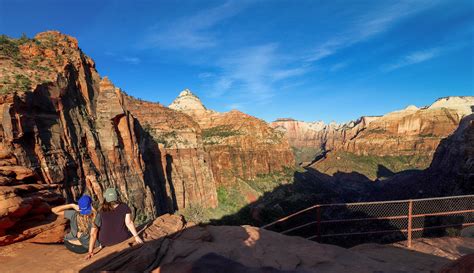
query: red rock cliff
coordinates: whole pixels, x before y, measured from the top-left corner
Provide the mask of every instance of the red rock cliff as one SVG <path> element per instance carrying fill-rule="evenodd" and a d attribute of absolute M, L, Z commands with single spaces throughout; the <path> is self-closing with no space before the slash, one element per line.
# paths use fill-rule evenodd
<path fill-rule="evenodd" d="M 190 202 L 212 207 L 217 205 L 214 181 L 199 139 L 201 130 L 189 117 L 158 105 L 146 104 L 147 108 L 140 103 L 124 95 L 107 79 L 101 79 L 95 68 L 95 63 L 78 48 L 77 40 L 57 32 L 51 31 L 39 34 L 33 39 L 14 40 L 2 37 L 3 48 L 0 52 L 0 80 L 0 185 L 0 237 L 0 245 L 30 236 L 32 232 L 25 232 L 30 226 L 26 223 L 38 223 L 38 217 L 44 220 L 49 217 L 49 207 L 65 201 L 72 202 L 85 192 L 89 193 L 99 202 L 102 198 L 102 191 L 108 187 L 116 187 L 120 192 L 122 200 L 130 204 L 139 219 L 151 217 L 183 207 Z M 186 146 L 165 147 L 159 143 L 154 132 L 148 132 L 148 124 L 153 130 L 158 129 L 176 133 L 178 138 L 192 142 Z"/>
<path fill-rule="evenodd" d="M 202 129 L 202 137 L 205 149 L 210 155 L 212 170 L 217 183 L 226 185 L 233 182 L 236 178 L 247 179 L 255 178 L 258 174 L 267 174 L 273 172 L 277 172 L 294 165 L 294 158 L 286 137 L 281 133 L 271 128 L 266 122 L 236 110 L 225 113 L 219 113 L 205 108 L 196 96 L 186 89 L 178 97 L 169 107 L 187 114 L 197 122 Z"/>
<path fill-rule="evenodd" d="M 288 137 L 291 145 L 296 148 L 307 147 L 316 147 L 326 150 L 346 151 L 359 155 L 392 156 L 414 155 L 421 154 L 431 157 L 442 139 L 450 135 L 458 126 L 461 119 L 472 112 L 474 104 L 474 97 L 451 97 L 438 100 L 429 107 L 419 109 L 413 105 L 403 110 L 390 113 L 380 117 L 363 117 L 357 121 L 340 125 L 336 124 L 325 125 L 321 122 L 310 123 L 286 119 L 281 119 L 271 123 L 272 127 L 281 129 Z"/>

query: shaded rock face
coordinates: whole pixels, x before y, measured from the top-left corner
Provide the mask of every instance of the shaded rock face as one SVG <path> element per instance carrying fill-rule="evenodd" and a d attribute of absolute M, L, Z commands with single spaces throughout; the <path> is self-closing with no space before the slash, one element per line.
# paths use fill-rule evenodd
<path fill-rule="evenodd" d="M 455 181 L 457 187 L 453 192 L 462 193 L 469 192 L 474 194 L 474 114 L 471 114 L 462 120 L 457 130 L 452 135 L 441 142 L 434 156 L 434 159 L 426 173 L 430 174 L 433 177 L 443 177 L 448 180 Z"/>
<path fill-rule="evenodd" d="M 160 149 L 161 158 L 156 159 L 157 162 L 161 161 L 161 167 L 164 171 L 166 183 L 166 193 L 173 198 L 170 201 L 173 208 L 183 208 L 192 203 L 201 205 L 204 207 L 213 207 L 217 206 L 217 196 L 214 178 L 211 168 L 209 156 L 205 150 L 202 140 L 200 127 L 187 115 L 155 103 L 140 101 L 127 96 L 125 99 L 125 103 L 130 112 L 139 120 L 146 134 L 149 134 L 155 143 L 155 150 Z"/>
<path fill-rule="evenodd" d="M 414 173 L 401 173 L 386 181 L 382 184 L 385 192 L 390 192 L 402 198 L 411 197 L 409 198 L 432 196 L 446 196 L 470 194 L 474 194 L 474 113 L 462 119 L 458 129 L 450 136 L 442 141 L 435 152 L 431 165 L 425 170 Z"/>
<path fill-rule="evenodd" d="M 12 242 L 12 236 L 22 233 L 16 229 L 32 217 L 49 214 L 49 207 L 63 202 L 62 196 L 71 203 L 85 193 L 91 194 L 96 201 L 102 201 L 102 192 L 108 187 L 114 187 L 119 190 L 122 201 L 129 203 L 139 219 L 149 218 L 184 207 L 188 203 L 197 203 L 207 207 L 216 206 L 217 200 L 213 177 L 200 138 L 200 129 L 188 116 L 155 104 L 147 104 L 147 109 L 138 101 L 127 97 L 106 78 L 101 79 L 95 68 L 94 62 L 79 49 L 75 39 L 57 32 L 45 32 L 37 35 L 34 40 L 22 41 L 15 55 L 0 55 L 0 76 L 8 81 L 0 86 L 4 93 L 0 94 L 0 192 L 0 242 Z M 165 147 L 150 129 L 171 132 L 188 144 Z M 10 84 L 7 79 L 17 79 Z M 27 184 L 36 186 L 21 188 Z"/>
<path fill-rule="evenodd" d="M 253 179 L 259 174 L 266 174 L 281 171 L 286 167 L 292 167 L 295 161 L 290 147 L 284 134 L 271 128 L 268 124 L 261 120 L 236 110 L 225 113 L 219 113 L 205 108 L 197 97 L 188 90 L 184 90 L 169 107 L 189 115 L 202 128 L 202 139 L 205 149 L 209 154 L 212 171 L 218 185 L 232 184 L 237 178 L 246 179 Z"/>

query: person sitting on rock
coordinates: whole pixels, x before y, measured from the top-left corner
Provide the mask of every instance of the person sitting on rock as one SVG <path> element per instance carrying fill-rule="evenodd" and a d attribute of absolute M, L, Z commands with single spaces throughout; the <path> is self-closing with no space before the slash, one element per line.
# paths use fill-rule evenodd
<path fill-rule="evenodd" d="M 96 212 L 92 206 L 92 201 L 91 197 L 87 195 L 83 195 L 78 201 L 78 204 L 68 204 L 59 206 L 52 208 L 52 212 L 59 216 L 62 216 L 70 221 L 70 232 L 65 235 L 64 240 L 64 244 L 67 249 L 73 252 L 80 254 L 87 253 L 90 245 L 95 243 L 95 246 L 99 246 L 98 240 L 91 240 L 91 230 L 94 225 L 95 227 L 94 221 L 96 216 Z"/>
<path fill-rule="evenodd" d="M 97 238 L 97 232 L 98 234 L 98 238 L 101 246 L 111 246 L 124 241 L 133 235 L 137 244 L 142 244 L 143 242 L 137 232 L 131 216 L 131 211 L 128 205 L 119 200 L 117 192 L 114 188 L 108 188 L 104 194 L 104 201 L 99 210 L 97 217 L 96 226 L 92 227 L 91 234 L 93 239 Z M 93 256 L 93 251 L 90 249 L 88 257 L 89 258 Z"/>

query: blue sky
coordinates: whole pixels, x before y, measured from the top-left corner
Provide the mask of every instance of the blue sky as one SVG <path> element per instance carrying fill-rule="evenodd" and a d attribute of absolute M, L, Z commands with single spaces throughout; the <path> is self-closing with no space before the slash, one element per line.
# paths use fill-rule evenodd
<path fill-rule="evenodd" d="M 413 104 L 419 106 L 428 105 L 441 96 L 474 95 L 474 4 L 473 0 L 461 1 L 374 1 L 347 0 L 319 1 L 313 0 L 263 1 L 86 1 L 12 1 L 0 0 L 0 33 L 15 37 L 25 33 L 31 37 L 44 30 L 57 30 L 78 38 L 81 49 L 96 61 L 98 71 L 103 76 L 109 76 L 114 83 L 131 95 L 167 105 L 185 88 L 189 88 L 199 96 L 207 107 L 219 111 L 237 109 L 269 121 L 283 116 L 302 120 L 347 121 L 363 115 L 379 115 Z"/>

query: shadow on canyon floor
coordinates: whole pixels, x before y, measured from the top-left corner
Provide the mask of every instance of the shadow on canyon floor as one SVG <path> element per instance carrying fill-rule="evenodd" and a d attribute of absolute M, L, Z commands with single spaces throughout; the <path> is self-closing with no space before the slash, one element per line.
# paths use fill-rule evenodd
<path fill-rule="evenodd" d="M 255 226 L 261 226 L 316 204 L 344 203 L 368 201 L 374 201 L 378 198 L 371 195 L 378 183 L 357 172 L 349 173 L 338 172 L 331 176 L 310 168 L 305 168 L 305 172 L 294 172 L 294 183 L 278 186 L 272 191 L 264 194 L 256 201 L 244 207 L 235 214 L 225 216 L 219 219 L 209 221 L 214 225 L 238 225 L 249 224 Z M 308 211 L 297 216 L 290 221 L 273 226 L 271 230 L 281 231 L 311 222 L 312 224 L 298 230 L 290 232 L 287 234 L 305 237 L 318 236 L 317 219 L 335 219 L 344 217 L 361 219 L 374 217 L 367 212 L 344 206 L 339 207 L 324 210 L 318 215 L 315 210 Z M 369 224 L 378 230 L 391 230 L 382 236 L 371 235 L 358 238 L 350 238 L 343 236 L 331 240 L 323 239 L 317 241 L 348 247 L 367 242 L 390 243 L 406 239 L 405 235 L 398 231 L 400 227 L 400 221 L 381 220 Z M 367 223 L 361 221 L 350 224 L 332 223 L 320 228 L 319 233 L 325 234 L 327 230 L 332 234 L 360 231 Z"/>

